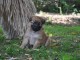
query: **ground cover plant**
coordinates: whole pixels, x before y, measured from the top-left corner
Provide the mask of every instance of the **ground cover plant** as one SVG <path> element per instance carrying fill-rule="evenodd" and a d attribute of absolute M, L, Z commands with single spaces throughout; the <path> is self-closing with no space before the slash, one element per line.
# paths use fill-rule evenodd
<path fill-rule="evenodd" d="M 58 25 L 54 25 L 48 24 L 46 23 L 44 27 L 44 29 L 47 35 L 49 35 L 53 41 L 49 47 L 45 47 L 43 46 L 39 48 L 34 50 L 30 49 L 20 49 L 19 47 L 21 43 L 21 40 L 19 39 L 10 40 L 6 40 L 4 35 L 3 34 L 2 28 L 0 26 L 0 60 L 3 60 L 8 59 L 8 60 L 12 58 L 12 57 L 16 60 L 31 60 L 29 59 L 36 60 L 80 60 L 80 26 L 70 26 Z"/>

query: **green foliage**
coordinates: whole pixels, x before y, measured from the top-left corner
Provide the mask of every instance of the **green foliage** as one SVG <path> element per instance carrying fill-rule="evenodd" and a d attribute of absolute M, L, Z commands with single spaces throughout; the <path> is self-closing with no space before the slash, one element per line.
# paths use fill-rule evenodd
<path fill-rule="evenodd" d="M 71 4 L 67 2 L 64 0 L 60 0 L 60 3 L 63 13 L 68 13 L 77 12 L 77 9 L 75 7 L 74 9 L 75 5 L 76 4 Z"/>
<path fill-rule="evenodd" d="M 4 37 L 3 32 L 0 25 L 0 42 L 4 41 L 5 39 L 5 35 Z"/>
<path fill-rule="evenodd" d="M 80 0 L 76 0 L 77 3 L 80 3 Z"/>
<path fill-rule="evenodd" d="M 4 60 L 5 59 L 4 56 L 0 56 L 0 60 Z"/>
<path fill-rule="evenodd" d="M 4 34 L 3 33 L 1 26 L 0 27 L 0 34 Z"/>
<path fill-rule="evenodd" d="M 58 13 L 59 11 L 59 10 L 55 5 L 53 0 L 33 0 L 38 11 L 43 10 L 41 11 L 49 12 L 53 12 Z"/>
<path fill-rule="evenodd" d="M 68 1 L 67 0 L 57 0 L 57 2 L 55 0 L 33 0 L 38 11 L 42 10 L 43 11 L 45 12 L 61 13 L 62 14 L 62 13 L 72 13 L 72 12 L 75 12 L 76 13 L 79 12 L 80 9 L 78 9 L 79 8 L 79 3 L 80 1 L 79 0 L 76 0 L 76 1 L 74 0 L 74 2 L 73 3 L 69 2 L 69 0 Z M 77 2 L 74 4 L 74 2 Z M 75 7 L 76 5 L 77 7 Z M 77 3 L 78 3 L 78 4 Z M 78 5 L 78 6 L 77 6 Z M 61 8 L 61 9 L 60 9 Z"/>

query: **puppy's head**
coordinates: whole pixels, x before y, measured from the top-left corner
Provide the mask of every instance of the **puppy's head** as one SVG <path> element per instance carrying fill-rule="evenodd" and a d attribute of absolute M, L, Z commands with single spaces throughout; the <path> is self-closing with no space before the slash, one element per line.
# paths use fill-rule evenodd
<path fill-rule="evenodd" d="M 32 30 L 36 32 L 40 30 L 45 22 L 45 18 L 44 18 L 37 16 L 32 16 L 30 20 Z"/>

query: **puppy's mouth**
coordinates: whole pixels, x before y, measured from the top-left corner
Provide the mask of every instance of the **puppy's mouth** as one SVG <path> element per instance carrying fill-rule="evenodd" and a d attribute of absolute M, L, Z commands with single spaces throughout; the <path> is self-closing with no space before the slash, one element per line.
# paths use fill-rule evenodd
<path fill-rule="evenodd" d="M 34 22 L 31 26 L 32 30 L 36 32 L 40 30 L 41 30 L 42 27 L 40 23 L 38 22 Z"/>

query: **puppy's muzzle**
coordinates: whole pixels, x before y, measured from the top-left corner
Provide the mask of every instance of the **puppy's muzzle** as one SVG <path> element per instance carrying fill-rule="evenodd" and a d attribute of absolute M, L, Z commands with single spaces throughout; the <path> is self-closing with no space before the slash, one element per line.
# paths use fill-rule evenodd
<path fill-rule="evenodd" d="M 38 22 L 33 22 L 33 24 L 31 26 L 32 30 L 36 32 L 40 30 L 42 27 L 40 23 Z"/>

